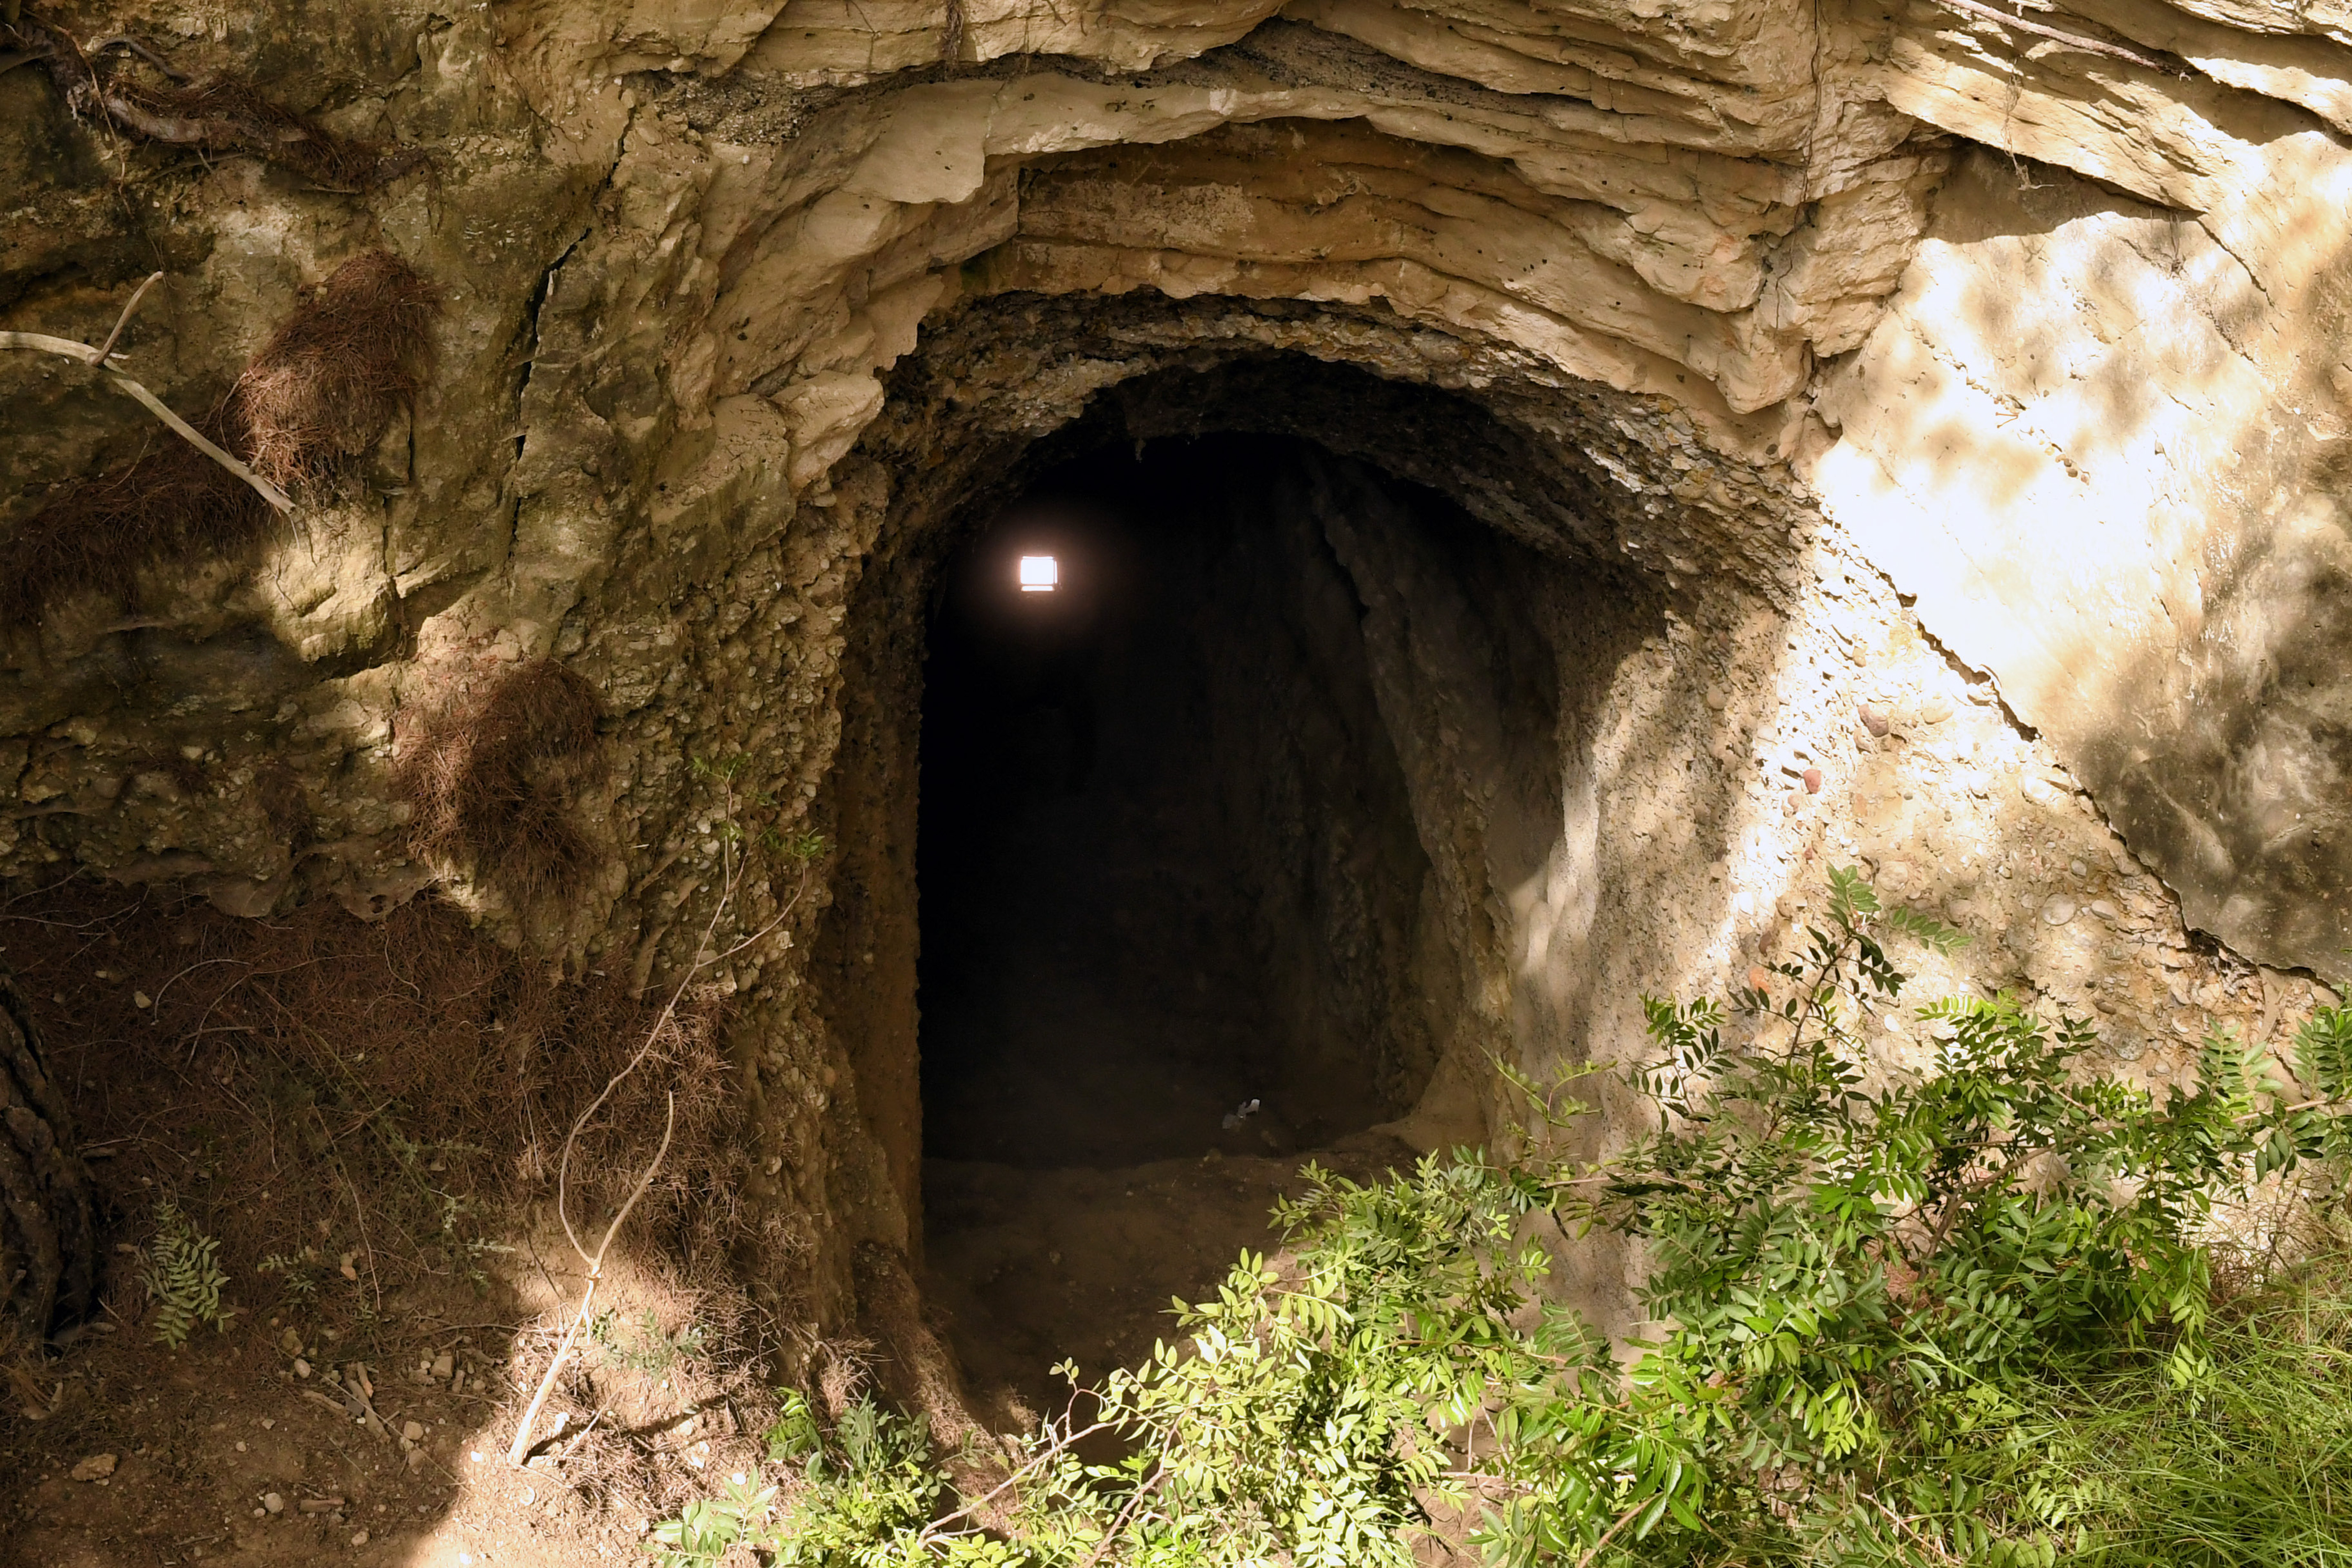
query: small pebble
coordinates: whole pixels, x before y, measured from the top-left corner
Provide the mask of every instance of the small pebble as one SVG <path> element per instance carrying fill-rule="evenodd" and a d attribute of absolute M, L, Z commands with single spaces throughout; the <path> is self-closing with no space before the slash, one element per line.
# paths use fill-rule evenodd
<path fill-rule="evenodd" d="M 2074 900 L 2063 894 L 2051 896 L 2042 905 L 2040 913 L 2043 922 L 2053 926 L 2062 926 L 2072 921 L 2077 910 L 2077 906 Z"/>
<path fill-rule="evenodd" d="M 268 1514 L 275 1515 L 281 1513 L 285 1507 L 285 1500 L 281 1494 L 273 1491 L 264 1495 L 261 1500 L 263 1508 Z"/>
<path fill-rule="evenodd" d="M 1884 738 L 1889 731 L 1891 721 L 1887 710 L 1875 704 L 1865 702 L 1858 706 L 1857 716 L 1864 729 L 1874 737 Z"/>
<path fill-rule="evenodd" d="M 311 1367 L 306 1360 L 298 1357 L 293 1363 L 293 1371 L 298 1378 L 307 1379 L 311 1374 Z"/>
<path fill-rule="evenodd" d="M 412 1419 L 404 1422 L 402 1430 L 403 1436 L 412 1443 L 420 1439 L 425 1436 L 425 1429 L 421 1422 Z"/>
<path fill-rule="evenodd" d="M 1816 766 L 1805 769 L 1801 777 L 1807 794 L 1819 794 L 1822 787 L 1823 776 L 1822 770 Z"/>
<path fill-rule="evenodd" d="M 152 1007 L 152 1000 L 144 991 L 134 991 L 133 997 L 135 1006 L 142 1010 Z"/>
<path fill-rule="evenodd" d="M 82 1482 L 95 1481 L 113 1475 L 118 1464 L 117 1456 L 111 1453 L 102 1453 L 86 1458 L 77 1463 L 70 1472 L 70 1479 Z"/>
<path fill-rule="evenodd" d="M 368 1531 L 362 1529 L 356 1531 L 351 1538 L 351 1545 L 355 1548 L 364 1546 L 370 1539 Z"/>

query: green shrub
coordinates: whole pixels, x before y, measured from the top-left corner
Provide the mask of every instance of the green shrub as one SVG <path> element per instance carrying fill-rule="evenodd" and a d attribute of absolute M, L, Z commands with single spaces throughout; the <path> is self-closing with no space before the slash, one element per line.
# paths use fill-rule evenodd
<path fill-rule="evenodd" d="M 661 1568 L 699 1568 L 717 1563 L 769 1514 L 778 1491 L 773 1486 L 761 1486 L 746 1477 L 733 1477 L 719 1497 L 688 1502 L 677 1519 L 663 1521 L 655 1528 L 647 1547 Z"/>
<path fill-rule="evenodd" d="M 1286 1272 L 1245 1256 L 1212 1301 L 1176 1309 L 1189 1348 L 1169 1346 L 1087 1392 L 1127 1458 L 1108 1465 L 1080 1459 L 1070 1422 L 1046 1423 L 992 1494 L 960 1500 L 946 1488 L 921 1426 L 861 1404 L 828 1432 L 804 1402 L 791 1403 L 772 1446 L 803 1468 L 740 1533 L 787 1564 L 1408 1565 L 1422 1531 L 1469 1532 L 1492 1563 L 1937 1564 L 2352 1563 L 2352 1460 L 2347 1270 L 2278 1284 L 2215 1316 L 2214 1215 L 2271 1179 L 2307 1184 L 2347 1153 L 2352 1004 L 2322 1009 L 2297 1036 L 2292 1083 L 2224 1033 L 2205 1043 L 2196 1088 L 2157 1096 L 2090 1068 L 2087 1025 L 2037 1017 L 2009 998 L 1953 998 L 1917 1011 L 1938 1042 L 1932 1068 L 1908 1075 L 1873 1062 L 1853 1024 L 1905 985 L 1887 942 L 1953 946 L 1957 933 L 1879 900 L 1854 874 L 1833 873 L 1828 918 L 1801 958 L 1723 1004 L 1646 1002 L 1655 1058 L 1626 1075 L 1659 1109 L 1656 1131 L 1598 1166 L 1551 1152 L 1583 1108 L 1505 1068 L 1535 1114 L 1508 1161 L 1465 1151 L 1366 1186 L 1308 1167 L 1306 1195 L 1277 1209 L 1296 1259 Z M 1620 1361 L 1599 1334 L 1542 1292 L 1552 1258 L 1542 1239 L 1595 1226 L 1638 1239 L 1652 1262 L 1642 1300 L 1663 1331 Z"/>

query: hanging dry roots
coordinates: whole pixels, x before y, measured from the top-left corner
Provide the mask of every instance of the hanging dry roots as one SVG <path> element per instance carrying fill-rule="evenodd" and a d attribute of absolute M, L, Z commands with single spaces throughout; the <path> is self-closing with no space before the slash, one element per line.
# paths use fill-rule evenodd
<path fill-rule="evenodd" d="M 62 1321 L 79 1321 L 92 1310 L 98 1278 L 99 1253 L 88 1175 L 77 1152 L 67 1106 L 47 1068 L 40 1045 L 9 971 L 0 963 L 0 1312 L 23 1337 L 37 1342 Z"/>
<path fill-rule="evenodd" d="M 593 684 L 552 659 L 498 665 L 403 726 L 395 758 L 394 787 L 415 808 L 409 836 L 419 852 L 431 859 L 464 868 L 522 909 L 581 893 L 604 860 L 595 844 L 577 823 L 580 796 L 599 779 L 603 759 L 595 727 L 603 706 Z"/>
<path fill-rule="evenodd" d="M 411 267 L 388 252 L 375 249 L 354 257 L 310 291 L 255 356 L 218 406 L 192 425 L 219 453 L 174 438 L 138 460 L 68 489 L 23 525 L 0 558 L 0 626 L 37 626 L 58 605 L 94 595 L 127 609 L 135 604 L 140 569 L 167 563 L 233 558 L 261 544 L 276 516 L 257 487 L 299 489 L 320 485 L 381 437 L 395 413 L 420 391 L 431 368 L 430 327 L 438 309 L 436 292 Z"/>
<path fill-rule="evenodd" d="M 100 40 L 87 52 L 66 31 L 26 9 L 0 19 L 0 44 L 40 63 L 76 119 L 101 122 L 133 139 L 223 154 L 244 153 L 288 170 L 330 190 L 353 192 L 374 187 L 424 164 L 424 153 L 340 138 L 234 79 L 215 78 L 192 82 L 150 46 L 130 37 Z"/>

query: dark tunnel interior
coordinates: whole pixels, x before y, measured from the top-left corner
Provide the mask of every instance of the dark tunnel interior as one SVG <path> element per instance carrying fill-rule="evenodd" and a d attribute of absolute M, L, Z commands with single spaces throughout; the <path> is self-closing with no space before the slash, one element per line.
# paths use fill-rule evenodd
<path fill-rule="evenodd" d="M 1096 451 L 1045 475 L 948 564 L 929 641 L 922 723 L 919 837 L 921 1072 L 928 1156 L 1029 1167 L 1121 1166 L 1207 1152 L 1289 1154 L 1398 1115 L 1419 1088 L 1395 997 L 1322 949 L 1332 935 L 1393 947 L 1412 930 L 1427 872 L 1396 753 L 1375 703 L 1352 585 L 1312 521 L 1284 502 L 1299 486 L 1297 442 L 1226 436 Z M 1021 558 L 1052 557 L 1059 580 L 1050 592 L 1020 589 Z"/>

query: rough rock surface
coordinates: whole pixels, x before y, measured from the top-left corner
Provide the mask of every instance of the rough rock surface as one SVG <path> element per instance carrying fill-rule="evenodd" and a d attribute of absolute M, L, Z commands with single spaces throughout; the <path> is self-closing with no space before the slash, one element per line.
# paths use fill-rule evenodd
<path fill-rule="evenodd" d="M 1488 1048 L 1537 1066 L 1624 1047 L 1640 991 L 1714 984 L 1798 921 L 1822 858 L 1851 855 L 1985 932 L 1969 973 L 2098 1008 L 2151 1075 L 2177 1070 L 2179 1009 L 2195 1004 L 2267 1031 L 2352 947 L 2343 616 L 2352 396 L 2342 215 L 2352 189 L 2352 15 L 2190 0 L 2078 0 L 2008 23 L 1974 5 L 1478 0 L 1082 0 L 511 3 L 449 16 L 396 0 L 330 6 L 69 0 L 44 11 L 79 38 L 140 34 L 186 70 L 236 72 L 341 134 L 425 148 L 432 163 L 372 193 L 322 192 L 244 159 L 196 160 L 73 124 L 37 71 L 0 72 L 0 327 L 99 341 L 147 270 L 167 273 L 121 343 L 131 371 L 184 412 L 209 407 L 307 287 L 362 249 L 388 247 L 441 289 L 437 370 L 408 418 L 253 553 L 147 571 L 133 603 L 75 601 L 0 631 L 0 871 L 188 881 L 242 913 L 320 896 L 377 911 L 440 880 L 515 942 L 640 980 L 691 960 L 723 831 L 695 762 L 741 757 L 774 829 L 824 826 L 841 844 L 787 930 L 728 964 L 777 1256 L 804 1260 L 771 1282 L 824 1317 L 849 1310 L 856 1242 L 914 1247 L 912 912 L 881 893 L 913 805 L 905 691 L 930 565 L 1057 434 L 1249 428 L 1309 436 L 1339 455 L 1319 512 L 1365 600 L 1367 637 L 1465 973 L 1461 1032 L 1407 1130 L 1430 1139 L 1483 1123 Z M 412 852 L 392 765 L 405 726 L 484 668 L 555 658 L 595 687 L 610 771 L 577 826 L 610 851 L 586 896 L 532 905 Z M 1358 460 L 1439 489 L 1545 561 L 1559 704 L 1541 755 L 1496 752 L 1519 717 L 1469 676 L 1490 658 L 1491 607 L 1385 546 Z M 70 360 L 7 353 L 0 566 L 64 488 L 171 437 Z M 781 879 L 721 921 L 751 931 L 780 907 Z"/>

